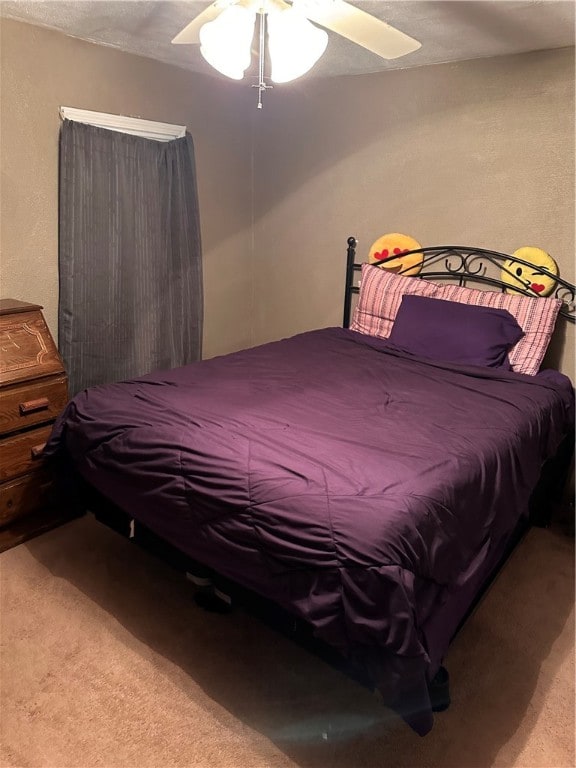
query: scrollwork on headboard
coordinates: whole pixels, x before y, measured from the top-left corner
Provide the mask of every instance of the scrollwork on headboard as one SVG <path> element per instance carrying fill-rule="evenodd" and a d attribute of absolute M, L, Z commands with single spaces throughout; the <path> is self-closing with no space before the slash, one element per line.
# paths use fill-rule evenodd
<path fill-rule="evenodd" d="M 462 286 L 468 286 L 471 282 L 491 286 L 501 290 L 539 298 L 540 294 L 529 281 L 524 282 L 510 270 L 506 263 L 511 261 L 535 270 L 533 274 L 548 277 L 556 284 L 550 295 L 563 301 L 559 314 L 570 323 L 576 323 L 576 286 L 543 268 L 515 256 L 485 249 L 463 246 L 433 246 L 410 251 L 375 262 L 375 267 L 385 262 L 387 268 L 401 275 L 403 271 L 402 261 L 409 252 L 422 254 L 422 267 L 415 279 L 442 280 L 451 280 Z M 348 240 L 345 301 L 343 325 L 348 328 L 350 320 L 352 293 L 358 293 L 358 287 L 354 285 L 354 273 L 362 268 L 355 262 L 357 241 L 352 236 Z M 502 273 L 510 275 L 514 282 L 514 286 L 502 279 Z M 538 289 L 542 286 L 534 285 Z"/>

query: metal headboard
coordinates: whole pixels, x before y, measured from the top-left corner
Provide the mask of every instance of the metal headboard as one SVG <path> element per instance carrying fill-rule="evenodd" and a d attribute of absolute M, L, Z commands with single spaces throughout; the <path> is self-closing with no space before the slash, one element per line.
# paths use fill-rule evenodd
<path fill-rule="evenodd" d="M 515 256 L 485 249 L 462 246 L 435 246 L 417 249 L 372 263 L 376 266 L 385 262 L 390 266 L 410 253 L 423 253 L 422 267 L 416 278 L 434 280 L 452 280 L 465 287 L 469 282 L 479 283 L 493 286 L 501 290 L 510 289 L 510 285 L 499 279 L 505 261 L 510 260 L 528 266 L 534 265 Z M 355 262 L 357 241 L 355 237 L 348 237 L 345 295 L 343 321 L 343 327 L 349 328 L 352 303 L 352 295 L 359 292 L 359 288 L 354 284 L 355 272 L 360 272 L 362 264 Z M 563 302 L 559 315 L 571 323 L 576 323 L 576 286 L 538 266 L 538 273 L 552 278 L 557 283 L 552 295 Z M 541 297 L 528 286 L 523 289 L 519 286 L 514 292 L 533 297 Z M 491 275 L 488 270 L 490 266 L 495 267 L 498 276 Z M 402 268 L 395 273 L 402 274 Z M 511 271 L 510 276 L 516 277 Z"/>

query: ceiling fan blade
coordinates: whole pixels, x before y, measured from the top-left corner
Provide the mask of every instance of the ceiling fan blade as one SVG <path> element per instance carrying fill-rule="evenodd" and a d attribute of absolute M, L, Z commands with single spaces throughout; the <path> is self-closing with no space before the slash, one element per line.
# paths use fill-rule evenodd
<path fill-rule="evenodd" d="M 310 20 L 340 35 L 365 48 L 385 59 L 392 59 L 400 57 L 415 51 L 421 47 L 421 43 L 385 22 L 354 6 L 343 0 L 296 0 L 295 4 L 300 7 Z"/>
<path fill-rule="evenodd" d="M 232 5 L 236 4 L 237 0 L 216 0 L 199 14 L 177 35 L 170 41 L 174 44 L 200 44 L 199 31 L 203 25 L 216 19 L 224 9 Z"/>

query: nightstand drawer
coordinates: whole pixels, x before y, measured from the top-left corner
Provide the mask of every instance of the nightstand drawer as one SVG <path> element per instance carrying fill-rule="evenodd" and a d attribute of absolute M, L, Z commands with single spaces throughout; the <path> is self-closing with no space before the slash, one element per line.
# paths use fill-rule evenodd
<path fill-rule="evenodd" d="M 49 476 L 43 472 L 35 472 L 0 485 L 0 527 L 1 527 L 40 508 L 46 504 L 51 483 Z"/>
<path fill-rule="evenodd" d="M 0 442 L 0 482 L 4 482 L 40 468 L 43 464 L 42 451 L 52 431 L 52 424 L 7 438 Z"/>
<path fill-rule="evenodd" d="M 0 434 L 5 434 L 26 428 L 33 425 L 53 421 L 62 410 L 67 402 L 67 380 L 65 376 L 60 376 L 25 384 L 15 385 L 0 390 Z"/>

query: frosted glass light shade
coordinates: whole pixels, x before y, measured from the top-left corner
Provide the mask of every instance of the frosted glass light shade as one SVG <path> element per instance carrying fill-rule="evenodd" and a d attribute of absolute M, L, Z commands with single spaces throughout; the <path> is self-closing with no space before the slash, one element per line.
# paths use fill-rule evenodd
<path fill-rule="evenodd" d="M 328 37 L 326 32 L 316 27 L 296 9 L 292 7 L 288 9 L 268 14 L 268 41 L 271 64 L 271 81 L 278 83 L 288 82 L 297 78 L 309 71 L 322 55 L 327 47 Z"/>
<path fill-rule="evenodd" d="M 251 47 L 255 22 L 255 13 L 241 6 L 235 5 L 226 9 L 214 20 L 203 25 L 199 32 L 199 36 L 201 44 L 200 52 L 207 62 L 217 70 L 228 77 L 238 80 L 242 79 L 251 61 Z"/>

